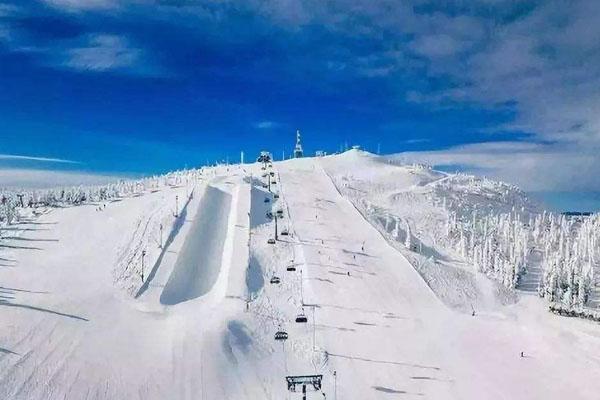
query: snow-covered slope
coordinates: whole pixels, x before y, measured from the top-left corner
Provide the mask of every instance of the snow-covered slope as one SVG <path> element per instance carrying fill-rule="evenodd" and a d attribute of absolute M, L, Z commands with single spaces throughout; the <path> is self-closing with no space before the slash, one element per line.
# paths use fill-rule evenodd
<path fill-rule="evenodd" d="M 597 215 L 579 220 L 544 212 L 516 187 L 497 181 L 461 174 L 450 174 L 434 171 L 422 165 L 401 165 L 396 163 L 396 157 L 380 157 L 354 150 L 338 156 L 325 158 L 321 163 L 340 191 L 388 240 L 408 257 L 431 287 L 447 304 L 469 312 L 517 299 L 509 289 L 517 288 L 530 293 L 538 293 L 552 302 L 560 302 L 561 306 L 587 316 L 594 316 L 597 294 L 595 271 L 600 267 L 600 219 Z M 493 282 L 479 278 L 479 272 L 493 278 Z"/>
<path fill-rule="evenodd" d="M 596 375 L 600 365 L 600 327 L 591 321 L 564 319 L 547 312 L 544 303 L 532 295 L 506 302 L 508 294 L 482 274 L 474 274 L 470 265 L 434 240 L 440 223 L 434 192 L 449 176 L 426 169 L 393 165 L 355 152 L 332 158 L 290 160 L 262 170 L 261 165 L 225 166 L 205 170 L 201 177 L 175 186 L 162 186 L 106 205 L 101 211 L 93 204 L 53 209 L 4 228 L 0 250 L 0 399 L 261 399 L 302 398 L 300 393 L 287 393 L 286 375 L 323 374 L 323 392 L 332 399 L 411 397 L 442 399 L 596 398 L 600 388 Z M 417 264 L 426 250 L 459 273 L 432 273 L 435 285 Z M 470 290 L 478 303 L 475 317 L 447 305 L 463 306 Z M 382 226 L 387 216 L 409 221 L 409 228 Z M 273 244 L 275 221 L 266 215 L 280 210 L 277 232 L 288 231 Z M 285 343 L 274 339 L 277 330 L 289 333 Z M 272 194 L 264 185 L 273 170 Z M 307 318 L 307 323 L 296 323 L 299 314 Z M 320 393 L 309 393 L 309 398 L 323 398 Z"/>
<path fill-rule="evenodd" d="M 460 219 L 471 215 L 475 210 L 492 211 L 498 214 L 512 209 L 514 204 L 526 210 L 535 210 L 535 205 L 529 203 L 525 195 L 516 188 L 504 184 L 470 176 L 446 174 L 421 165 L 400 165 L 392 158 L 380 157 L 364 152 L 353 150 L 338 156 L 325 158 L 320 162 L 342 194 L 349 199 L 366 218 L 400 251 L 409 258 L 435 293 L 448 305 L 470 313 L 474 310 L 495 306 L 499 303 L 511 303 L 516 298 L 501 286 L 478 275 L 477 271 L 462 258 L 448 233 L 447 224 L 451 214 Z"/>

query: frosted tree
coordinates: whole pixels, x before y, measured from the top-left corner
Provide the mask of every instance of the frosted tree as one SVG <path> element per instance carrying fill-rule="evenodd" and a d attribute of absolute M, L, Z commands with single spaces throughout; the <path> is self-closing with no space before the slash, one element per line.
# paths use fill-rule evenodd
<path fill-rule="evenodd" d="M 393 238 L 396 240 L 400 239 L 399 238 L 399 219 L 397 216 L 395 219 L 395 224 L 394 229 L 392 233 Z"/>

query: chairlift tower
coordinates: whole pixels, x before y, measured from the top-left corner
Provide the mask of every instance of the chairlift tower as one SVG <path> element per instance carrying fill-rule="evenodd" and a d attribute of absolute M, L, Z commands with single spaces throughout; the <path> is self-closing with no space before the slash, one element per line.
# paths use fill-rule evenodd
<path fill-rule="evenodd" d="M 303 156 L 303 149 L 301 143 L 301 135 L 299 130 L 297 130 L 296 135 L 296 144 L 294 150 L 294 158 L 302 158 Z"/>

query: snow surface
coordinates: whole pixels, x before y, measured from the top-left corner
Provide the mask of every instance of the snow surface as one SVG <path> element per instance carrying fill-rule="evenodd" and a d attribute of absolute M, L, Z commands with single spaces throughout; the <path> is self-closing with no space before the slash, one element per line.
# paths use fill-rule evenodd
<path fill-rule="evenodd" d="M 595 399 L 600 391 L 600 325 L 589 321 L 563 318 L 547 312 L 546 306 L 538 297 L 503 293 L 489 279 L 452 260 L 452 254 L 441 254 L 445 264 L 429 268 L 427 273 L 372 220 L 364 218 L 349 190 L 360 190 L 371 204 L 387 203 L 395 212 L 413 216 L 411 230 L 426 229 L 434 235 L 437 218 L 418 197 L 443 183 L 444 175 L 431 170 L 385 164 L 356 151 L 333 157 L 292 160 L 275 164 L 277 200 L 263 186 L 261 165 L 219 166 L 179 187 L 165 187 L 109 204 L 100 212 L 95 204 L 53 209 L 4 229 L 0 250 L 0 399 L 294 399 L 302 396 L 286 392 L 285 375 L 323 373 L 326 398 L 353 399 L 379 398 L 486 399 Z M 274 236 L 274 221 L 266 217 L 267 211 L 284 210 L 277 227 L 290 233 L 271 245 L 266 241 Z M 290 338 L 284 343 L 273 341 L 277 330 L 286 330 Z M 505 204 L 516 201 L 519 193 L 506 189 Z M 475 300 L 477 314 L 464 313 L 464 306 Z M 297 314 L 307 315 L 308 324 L 294 323 Z M 438 252 L 433 239 L 422 244 Z M 454 189 L 458 196 L 473 196 L 463 190 Z M 280 277 L 281 284 L 269 283 L 274 276 Z M 309 398 L 323 398 L 320 394 L 309 393 Z M 446 266 L 461 271 L 448 274 Z M 177 195 L 179 213 L 173 213 Z M 389 198 L 389 192 L 406 194 Z M 352 188 L 342 185 L 343 176 Z"/>
<path fill-rule="evenodd" d="M 209 185 L 199 205 L 198 217 L 193 220 L 191 229 L 178 256 L 172 272 L 161 294 L 160 299 L 161 304 L 173 305 L 202 296 L 210 291 L 220 272 L 231 204 L 231 196 L 225 192 Z"/>

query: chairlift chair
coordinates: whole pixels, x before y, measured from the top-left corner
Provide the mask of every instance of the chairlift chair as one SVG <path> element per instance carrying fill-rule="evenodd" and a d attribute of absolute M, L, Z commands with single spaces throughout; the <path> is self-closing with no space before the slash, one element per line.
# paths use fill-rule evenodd
<path fill-rule="evenodd" d="M 306 400 L 306 390 L 321 391 L 322 387 L 322 383 L 323 375 L 309 375 L 307 376 L 287 376 L 286 379 L 289 392 L 297 392 L 302 391 L 303 396 Z M 321 394 L 325 397 L 324 393 Z"/>
<path fill-rule="evenodd" d="M 308 320 L 305 314 L 303 313 L 299 314 L 298 314 L 295 320 L 296 323 L 307 323 L 308 321 Z"/>
<path fill-rule="evenodd" d="M 267 243 L 272 245 L 276 244 L 276 240 L 273 238 L 269 238 L 267 242 Z"/>
<path fill-rule="evenodd" d="M 275 194 L 272 196 L 276 199 L 279 199 L 279 194 L 275 193 L 277 194 Z"/>
<path fill-rule="evenodd" d="M 275 276 L 273 276 L 270 281 L 271 284 L 280 284 L 280 282 L 281 282 L 279 277 Z"/>
<path fill-rule="evenodd" d="M 270 199 L 269 198 L 265 198 L 264 201 L 264 203 L 269 203 L 270 201 Z"/>
<path fill-rule="evenodd" d="M 282 236 L 288 236 L 289 234 L 287 230 L 283 230 L 281 233 Z"/>
<path fill-rule="evenodd" d="M 278 341 L 283 341 L 287 340 L 289 336 L 287 332 L 283 331 L 279 331 L 275 333 L 275 340 Z"/>
<path fill-rule="evenodd" d="M 286 270 L 290 272 L 295 272 L 296 270 L 296 269 L 295 265 L 291 265 L 287 266 Z"/>

